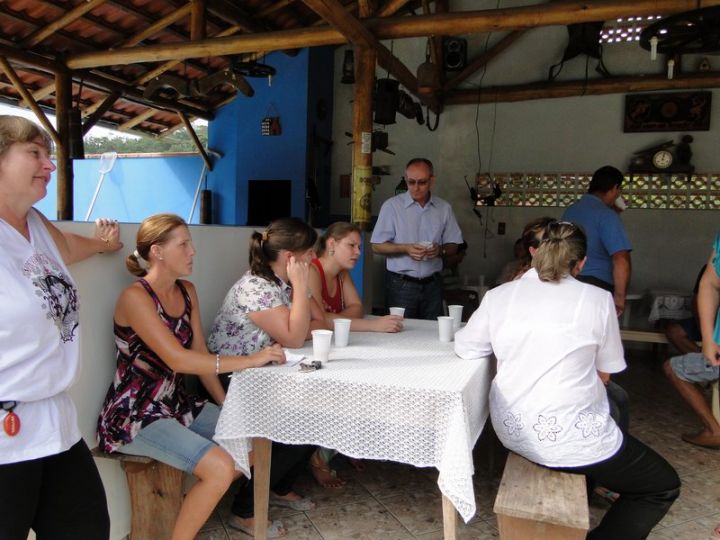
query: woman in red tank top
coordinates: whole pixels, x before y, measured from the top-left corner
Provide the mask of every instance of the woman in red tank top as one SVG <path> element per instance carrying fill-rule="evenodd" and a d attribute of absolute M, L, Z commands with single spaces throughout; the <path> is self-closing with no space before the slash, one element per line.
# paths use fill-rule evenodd
<path fill-rule="evenodd" d="M 330 226 L 318 241 L 317 258 L 312 261 L 309 283 L 313 299 L 325 313 L 324 327 L 332 330 L 334 318 L 344 318 L 351 319 L 351 331 L 397 332 L 402 330 L 402 317 L 392 315 L 364 320 L 363 305 L 349 273 L 359 259 L 361 242 L 360 229 L 351 223 L 337 222 Z M 312 326 L 316 328 L 321 327 L 322 322 L 314 321 Z"/>

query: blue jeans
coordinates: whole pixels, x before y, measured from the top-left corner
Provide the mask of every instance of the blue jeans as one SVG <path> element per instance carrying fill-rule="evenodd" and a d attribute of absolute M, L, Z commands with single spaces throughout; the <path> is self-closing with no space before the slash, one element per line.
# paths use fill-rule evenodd
<path fill-rule="evenodd" d="M 410 318 L 434 320 L 442 314 L 442 279 L 439 273 L 434 274 L 428 283 L 420 283 L 406 280 L 399 274 L 386 270 L 385 277 L 386 299 L 386 307 L 401 307 L 405 308 L 404 318 Z"/>
<path fill-rule="evenodd" d="M 166 418 L 157 420 L 143 428 L 138 432 L 132 442 L 119 448 L 118 452 L 134 455 L 146 456 L 191 474 L 199 462 L 209 450 L 217 446 L 212 440 L 219 415 L 219 408 L 211 403 L 207 403 L 203 408 L 200 413 L 188 427 L 184 426 L 174 418 Z"/>
<path fill-rule="evenodd" d="M 650 448 L 630 435 L 623 434 L 624 439 L 621 448 L 611 457 L 601 462 L 580 467 L 564 468 L 552 468 L 564 472 L 585 475 L 594 482 L 620 494 L 619 498 L 606 513 L 599 525 L 588 534 L 587 540 L 644 540 L 657 523 L 661 520 L 680 493 L 680 480 L 676 472 L 668 462 Z"/>

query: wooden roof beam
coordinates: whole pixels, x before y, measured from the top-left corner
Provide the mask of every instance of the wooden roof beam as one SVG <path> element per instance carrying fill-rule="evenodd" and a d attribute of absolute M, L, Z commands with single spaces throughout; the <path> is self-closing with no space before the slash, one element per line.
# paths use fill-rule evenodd
<path fill-rule="evenodd" d="M 113 92 L 102 100 L 98 100 L 97 104 L 93 104 L 94 110 L 90 113 L 86 110 L 82 112 L 89 114 L 82 125 L 82 135 L 84 136 L 101 120 L 105 113 L 109 111 L 114 103 L 120 98 L 120 92 Z"/>
<path fill-rule="evenodd" d="M 249 15 L 236 5 L 238 3 L 227 0 L 206 0 L 208 10 L 220 18 L 231 24 L 235 25 L 241 28 L 243 32 L 249 33 L 267 31 L 269 29 L 255 23 Z"/>
<path fill-rule="evenodd" d="M 187 4 L 173 11 L 167 15 L 159 19 L 140 32 L 124 40 L 119 46 L 122 47 L 132 47 L 151 37 L 189 15 L 191 10 L 191 5 Z"/>
<path fill-rule="evenodd" d="M 374 14 L 375 17 L 388 17 L 393 15 L 405 6 L 410 0 L 387 0 L 384 5 L 379 8 Z"/>
<path fill-rule="evenodd" d="M 382 46 L 372 33 L 357 19 L 348 13 L 343 5 L 336 0 L 303 0 L 304 3 L 332 26 L 339 32 L 352 44 L 359 47 L 370 47 L 374 49 L 378 49 Z"/>
<path fill-rule="evenodd" d="M 720 72 L 711 72 L 667 79 L 665 75 L 637 77 L 621 77 L 559 82 L 546 82 L 500 87 L 491 87 L 482 89 L 456 90 L 445 95 L 445 105 L 459 105 L 483 103 L 498 103 L 592 95 L 601 95 L 619 93 L 642 92 L 662 90 L 710 88 L 720 87 Z"/>
<path fill-rule="evenodd" d="M 47 38 L 58 30 L 63 28 L 80 18 L 88 12 L 107 1 L 108 0 L 85 0 L 53 22 L 35 31 L 23 40 L 21 44 L 22 47 L 33 47 Z"/>
<path fill-rule="evenodd" d="M 152 117 L 156 112 L 154 109 L 150 108 L 145 111 L 133 117 L 127 121 L 123 123 L 118 126 L 118 130 L 123 131 L 127 131 L 131 129 L 137 125 Z"/>
<path fill-rule="evenodd" d="M 455 88 L 464 81 L 489 63 L 513 44 L 525 33 L 525 30 L 517 30 L 509 33 L 500 40 L 490 49 L 482 53 L 475 58 L 458 74 L 452 79 L 446 82 L 444 86 L 444 91 L 447 92 Z"/>
<path fill-rule="evenodd" d="M 132 47 L 151 37 L 170 25 L 187 16 L 190 12 L 191 6 L 188 4 L 172 12 L 166 16 L 160 19 L 143 30 L 120 43 L 117 47 Z M 32 95 L 35 100 L 40 100 L 55 92 L 55 84 L 51 83 L 33 92 Z M 94 111 L 92 111 L 86 114 L 90 114 Z"/>
<path fill-rule="evenodd" d="M 345 35 L 348 41 L 357 47 L 370 47 L 376 51 L 378 64 L 399 80 L 402 85 L 417 97 L 417 80 L 414 74 L 366 29 L 360 21 L 348 13 L 337 0 L 303 0 L 305 4 Z M 437 112 L 437 104 L 432 100 L 428 100 L 428 106 L 432 107 L 434 112 Z"/>
<path fill-rule="evenodd" d="M 299 0 L 273 0 L 270 5 L 254 14 L 254 16 L 260 18 L 264 17 L 284 8 L 285 7 L 290 5 Z"/>
<path fill-rule="evenodd" d="M 178 115 L 181 121 L 199 152 L 206 166 L 208 171 L 213 171 L 213 165 L 207 153 L 195 131 L 188 118 L 184 113 L 178 111 Z"/>
<path fill-rule="evenodd" d="M 631 3 L 624 0 L 595 0 L 591 3 L 577 0 L 561 0 L 545 4 L 493 10 L 458 12 L 422 16 L 367 19 L 361 23 L 377 39 L 392 39 L 418 37 L 433 34 L 453 35 L 477 33 L 502 30 L 516 30 L 544 26 L 608 20 L 618 17 L 658 14 L 668 15 L 697 8 L 697 0 L 635 0 Z M 342 33 L 331 27 L 304 28 L 264 33 L 259 33 L 185 43 L 159 44 L 134 49 L 85 52 L 69 56 L 66 64 L 74 70 L 101 66 L 168 60 L 176 60 L 213 55 L 221 56 L 261 50 L 268 51 L 345 43 L 347 39 Z M 720 5 L 720 0 L 702 0 L 703 7 Z"/>
<path fill-rule="evenodd" d="M 30 93 L 25 87 L 22 81 L 17 74 L 8 61 L 4 56 L 0 56 L 0 69 L 2 69 L 17 91 L 29 105 L 39 121 L 50 135 L 56 146 L 61 147 L 62 142 L 58 133 L 49 121 L 37 103 L 32 97 Z"/>
<path fill-rule="evenodd" d="M 190 39 L 194 41 L 204 39 L 207 37 L 206 8 L 206 0 L 191 0 L 191 16 L 190 35 Z"/>

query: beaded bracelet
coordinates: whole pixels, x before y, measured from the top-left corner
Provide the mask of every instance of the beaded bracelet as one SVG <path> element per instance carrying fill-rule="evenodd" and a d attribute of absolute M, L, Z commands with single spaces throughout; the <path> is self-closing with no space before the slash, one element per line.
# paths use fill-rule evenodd
<path fill-rule="evenodd" d="M 214 356 L 216 357 L 215 370 L 215 374 L 218 375 L 219 375 L 220 363 L 220 356 L 221 355 L 217 354 Z"/>

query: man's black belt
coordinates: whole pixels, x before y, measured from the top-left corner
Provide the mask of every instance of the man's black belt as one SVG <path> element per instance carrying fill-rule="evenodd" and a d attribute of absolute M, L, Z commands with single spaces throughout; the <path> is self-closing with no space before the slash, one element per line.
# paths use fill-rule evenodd
<path fill-rule="evenodd" d="M 422 284 L 424 285 L 430 283 L 435 280 L 439 273 L 435 273 L 429 276 L 423 278 L 419 278 L 406 275 L 394 272 L 389 272 L 395 275 L 406 281 L 414 283 Z"/>

